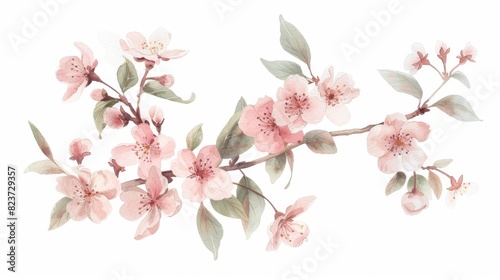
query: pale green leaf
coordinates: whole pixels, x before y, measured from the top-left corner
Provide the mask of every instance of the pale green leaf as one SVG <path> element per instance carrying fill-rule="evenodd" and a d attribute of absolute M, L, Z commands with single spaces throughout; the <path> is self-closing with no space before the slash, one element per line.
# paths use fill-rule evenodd
<path fill-rule="evenodd" d="M 203 135 L 202 124 L 199 124 L 189 131 L 186 137 L 186 140 L 187 148 L 192 151 L 198 147 L 201 143 L 203 139 Z"/>
<path fill-rule="evenodd" d="M 25 173 L 30 172 L 34 172 L 40 174 L 60 174 L 65 172 L 54 162 L 50 160 L 40 160 L 42 161 L 38 161 L 31 164 L 27 167 L 26 166 Z"/>
<path fill-rule="evenodd" d="M 151 82 L 147 82 L 144 86 L 144 92 L 160 98 L 180 103 L 187 104 L 193 102 L 195 99 L 195 95 L 196 94 L 192 93 L 190 98 L 186 100 L 183 99 L 178 96 L 170 89 L 169 88 L 162 85 L 157 81 L 149 81 Z"/>
<path fill-rule="evenodd" d="M 32 131 L 32 133 L 39 147 L 44 154 L 49 159 L 52 161 L 54 161 L 52 153 L 50 148 L 47 142 L 44 137 L 35 125 L 30 122 L 29 123 L 30 127 Z"/>
<path fill-rule="evenodd" d="M 258 228 L 265 206 L 265 201 L 262 196 L 256 194 L 256 192 L 262 194 L 262 192 L 255 182 L 249 178 L 245 176 L 243 176 L 240 181 L 239 184 L 244 186 L 252 190 L 252 191 L 240 186 L 237 187 L 237 198 L 241 203 L 245 212 L 248 217 L 247 221 L 242 220 L 242 224 L 248 240 L 252 233 Z"/>
<path fill-rule="evenodd" d="M 125 62 L 118 68 L 117 75 L 118 82 L 123 93 L 125 92 L 132 87 L 138 82 L 138 77 L 137 72 L 132 62 L 126 58 L 125 57 Z"/>
<path fill-rule="evenodd" d="M 230 198 L 226 198 L 221 200 L 210 200 L 212 206 L 215 211 L 224 216 L 232 218 L 240 219 L 243 221 L 248 221 L 248 217 L 241 203 L 235 196 L 231 196 Z"/>
<path fill-rule="evenodd" d="M 238 156 L 244 152 L 251 148 L 254 142 L 253 138 L 246 135 L 243 132 L 238 126 L 238 122 L 241 116 L 242 111 L 238 111 L 232 116 L 228 122 L 224 127 L 220 133 L 216 141 L 216 145 L 218 150 L 220 154 L 223 159 L 232 158 Z"/>
<path fill-rule="evenodd" d="M 465 75 L 465 74 L 460 71 L 455 71 L 450 77 L 455 79 L 459 81 L 463 84 L 468 88 L 472 87 L 471 86 L 470 83 L 468 79 Z"/>
<path fill-rule="evenodd" d="M 429 184 L 433 192 L 437 199 L 439 199 L 442 193 L 442 184 L 440 179 L 438 175 L 433 172 L 429 170 L 428 178 Z"/>
<path fill-rule="evenodd" d="M 102 138 L 101 134 L 104 129 L 106 125 L 104 121 L 104 114 L 107 108 L 111 108 L 119 101 L 115 100 L 111 100 L 107 101 L 98 101 L 95 106 L 93 113 L 94 122 L 97 130 L 98 130 L 100 140 Z"/>
<path fill-rule="evenodd" d="M 271 183 L 273 183 L 273 185 L 282 174 L 285 168 L 286 164 L 286 154 L 282 153 L 272 158 L 267 160 L 265 164 L 265 169 L 268 174 L 270 177 Z"/>
<path fill-rule="evenodd" d="M 223 236 L 223 227 L 211 213 L 204 207 L 203 203 L 201 203 L 197 213 L 197 225 L 198 231 L 202 241 L 207 249 L 211 251 L 213 255 L 215 261 L 218 257 L 218 252 L 220 245 L 221 240 Z"/>
<path fill-rule="evenodd" d="M 398 190 L 402 188 L 406 181 L 406 174 L 403 172 L 399 171 L 394 175 L 388 183 L 386 187 L 385 192 L 386 196 L 387 196 Z"/>
<path fill-rule="evenodd" d="M 277 78 L 281 80 L 286 80 L 290 75 L 294 75 L 296 74 L 305 77 L 300 66 L 296 63 L 291 61 L 281 60 L 273 61 L 269 61 L 261 58 L 260 60 L 269 72 Z"/>
<path fill-rule="evenodd" d="M 442 160 L 438 160 L 433 163 L 433 167 L 434 166 L 437 168 L 444 168 L 448 166 L 453 160 L 451 159 L 440 159 Z"/>
<path fill-rule="evenodd" d="M 408 74 L 402 72 L 390 70 L 378 70 L 384 79 L 388 82 L 390 86 L 394 88 L 396 91 L 408 94 L 420 100 L 422 98 L 423 92 L 421 87 L 416 79 L 412 76 Z"/>
<path fill-rule="evenodd" d="M 53 230 L 60 227 L 66 223 L 70 218 L 70 216 L 66 209 L 66 205 L 73 200 L 67 197 L 63 197 L 55 204 L 51 212 L 51 217 L 50 221 L 49 230 Z"/>
<path fill-rule="evenodd" d="M 450 116 L 458 120 L 463 121 L 481 121 L 477 116 L 468 101 L 463 97 L 459 95 L 450 95 L 441 99 L 429 107 L 436 107 Z"/>
<path fill-rule="evenodd" d="M 281 14 L 279 18 L 280 24 L 280 42 L 283 49 L 292 55 L 299 59 L 305 63 L 310 66 L 311 59 L 311 55 L 309 47 L 307 42 L 304 37 L 296 27 L 292 23 L 287 22 Z"/>
<path fill-rule="evenodd" d="M 336 145 L 331 134 L 329 132 L 322 130 L 314 130 L 307 132 L 304 136 L 304 141 L 310 150 L 315 153 L 324 154 L 335 154 L 337 151 Z"/>

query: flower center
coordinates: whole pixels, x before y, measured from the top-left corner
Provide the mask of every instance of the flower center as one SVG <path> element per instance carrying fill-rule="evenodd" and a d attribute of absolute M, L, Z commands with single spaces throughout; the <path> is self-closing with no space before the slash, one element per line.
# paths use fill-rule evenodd
<path fill-rule="evenodd" d="M 133 150 L 138 158 L 140 160 L 144 162 L 150 162 L 152 161 L 152 157 L 157 156 L 159 156 L 160 152 L 160 150 L 159 143 L 155 143 L 149 144 L 136 142 L 136 144 Z"/>
<path fill-rule="evenodd" d="M 384 139 L 386 143 L 385 146 L 387 150 L 391 152 L 394 156 L 398 155 L 402 155 L 403 153 L 407 154 L 409 153 L 409 149 L 412 145 L 412 139 L 408 133 L 403 134 L 402 133 L 398 134 L 394 134 L 390 136 L 389 136 Z"/>
<path fill-rule="evenodd" d="M 258 126 L 260 127 L 260 131 L 266 134 L 267 135 L 269 135 L 277 129 L 278 129 L 278 127 L 275 122 L 275 118 L 272 115 L 271 111 L 269 107 L 265 107 L 265 112 L 261 115 L 257 117 L 258 123 L 259 121 Z"/>
<path fill-rule="evenodd" d="M 140 194 L 140 202 L 141 206 L 138 209 L 138 214 L 140 215 L 145 212 L 149 211 L 151 208 L 155 203 L 154 201 L 150 199 L 147 195 L 143 194 Z"/>
<path fill-rule="evenodd" d="M 308 99 L 308 95 L 307 97 L 305 93 L 300 94 L 296 93 L 295 94 L 286 98 L 285 103 L 285 113 L 290 117 L 294 115 L 300 115 L 302 114 L 302 110 L 306 110 L 309 109 L 310 103 Z"/>
<path fill-rule="evenodd" d="M 191 178 L 195 178 L 201 181 L 206 180 L 209 178 L 214 176 L 214 170 L 213 163 L 208 159 L 204 159 L 206 160 L 199 159 L 198 161 L 194 161 L 190 167 L 189 166 L 189 170 L 192 174 L 188 177 Z"/>

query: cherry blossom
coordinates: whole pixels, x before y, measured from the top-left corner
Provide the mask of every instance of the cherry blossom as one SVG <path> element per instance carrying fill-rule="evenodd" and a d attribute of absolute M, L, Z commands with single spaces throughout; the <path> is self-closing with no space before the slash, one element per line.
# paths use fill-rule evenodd
<path fill-rule="evenodd" d="M 270 238 L 266 249 L 269 251 L 278 249 L 282 241 L 287 245 L 291 247 L 296 247 L 301 245 L 307 238 L 310 230 L 306 224 L 294 220 L 295 217 L 307 210 L 317 197 L 312 196 L 308 196 L 298 199 L 292 206 L 288 206 L 285 212 L 286 213 L 276 212 L 274 222 L 268 227 L 268 234 Z"/>
<path fill-rule="evenodd" d="M 446 65 L 447 59 L 447 55 L 449 54 L 450 50 L 450 49 L 445 43 L 441 41 L 437 41 L 436 44 L 436 52 L 438 57 L 443 63 L 443 65 Z"/>
<path fill-rule="evenodd" d="M 170 157 L 174 154 L 175 144 L 173 139 L 164 135 L 154 135 L 149 125 L 145 123 L 142 123 L 134 127 L 131 130 L 133 136 L 136 141 L 134 144 L 123 144 L 116 147 L 111 152 L 117 164 L 121 166 L 129 166 L 139 164 L 138 172 L 138 176 L 145 179 L 152 165 L 161 169 L 161 161 Z"/>
<path fill-rule="evenodd" d="M 299 131 L 309 123 L 315 124 L 320 122 L 325 114 L 326 104 L 319 96 L 310 96 L 308 92 L 308 82 L 304 77 L 297 75 L 290 75 L 284 83 L 284 88 L 279 88 L 277 92 L 277 100 L 274 104 L 272 114 L 278 126 L 288 126 L 291 132 L 295 133 Z"/>
<path fill-rule="evenodd" d="M 395 113 L 386 117 L 384 124 L 373 127 L 368 133 L 367 142 L 368 153 L 379 158 L 378 163 L 379 169 L 385 173 L 395 173 L 403 168 L 407 171 L 417 171 L 422 165 L 427 157 L 421 148 L 417 146 L 417 141 L 422 142 L 428 138 L 430 131 L 429 125 L 423 122 L 407 121 L 406 117 L 399 113 Z"/>
<path fill-rule="evenodd" d="M 272 113 L 274 102 L 270 97 L 266 96 L 262 98 L 259 98 L 256 104 L 247 106 L 243 109 L 241 117 L 238 124 L 240 128 L 245 134 L 254 138 L 256 147 L 259 151 L 273 153 L 277 153 L 283 150 L 287 142 L 288 143 L 298 142 L 303 140 L 303 132 L 301 131 L 292 134 L 287 126 L 278 126 Z"/>
<path fill-rule="evenodd" d="M 350 74 L 340 72 L 334 78 L 334 71 L 333 66 L 330 66 L 322 76 L 318 85 L 318 90 L 322 99 L 327 103 L 326 112 L 326 117 L 333 123 L 337 125 L 345 125 L 350 119 L 350 113 L 347 108 L 346 104 L 359 95 L 360 91 L 358 88 L 354 88 L 354 82 Z"/>
<path fill-rule="evenodd" d="M 230 175 L 225 171 L 217 167 L 221 162 L 221 157 L 215 145 L 204 146 L 199 152 L 197 157 L 193 152 L 188 149 L 184 149 L 178 152 L 178 157 L 171 162 L 171 169 L 175 176 L 186 178 L 182 184 L 182 191 L 183 197 L 194 202 L 201 202 L 207 197 L 213 200 L 220 200 L 231 197 L 231 193 L 233 186 Z"/>
<path fill-rule="evenodd" d="M 162 211 L 166 215 L 170 217 L 178 213 L 181 208 L 182 204 L 176 189 L 168 189 L 168 182 L 166 178 L 162 176 L 160 170 L 152 165 L 145 183 L 146 191 L 136 186 L 129 187 L 121 193 L 120 198 L 124 203 L 120 209 L 120 214 L 125 218 L 132 221 L 146 215 L 139 225 L 136 232 L 135 239 L 139 240 L 155 233 L 158 230 Z"/>
<path fill-rule="evenodd" d="M 175 81 L 174 77 L 170 74 L 166 74 L 159 77 L 155 77 L 154 80 L 158 81 L 160 84 L 168 88 L 172 87 Z"/>
<path fill-rule="evenodd" d="M 104 113 L 103 115 L 104 121 L 107 126 L 111 128 L 118 129 L 123 127 L 129 122 L 125 118 L 120 110 L 116 108 L 107 108 Z"/>
<path fill-rule="evenodd" d="M 465 64 L 467 61 L 474 62 L 476 61 L 474 59 L 477 53 L 477 49 L 472 45 L 469 43 L 467 43 L 464 49 L 460 51 L 460 55 L 456 57 L 459 59 L 459 64 Z"/>
<path fill-rule="evenodd" d="M 412 46 L 412 54 L 408 55 L 405 60 L 404 63 L 404 68 L 410 71 L 408 72 L 412 75 L 422 68 L 423 65 L 430 65 L 430 63 L 428 59 L 427 60 L 428 55 L 423 45 L 419 43 L 414 43 Z"/>
<path fill-rule="evenodd" d="M 75 100 L 79 98 L 84 88 L 88 86 L 93 81 L 100 81 L 100 79 L 94 72 L 95 69 L 98 63 L 94 58 L 93 53 L 89 47 L 83 43 L 79 42 L 75 42 L 75 46 L 81 51 L 81 58 L 74 56 L 65 57 L 61 59 L 59 69 L 56 74 L 58 80 L 69 83 L 67 90 L 63 97 L 63 101 Z"/>
<path fill-rule="evenodd" d="M 69 148 L 70 156 L 71 154 L 70 160 L 75 160 L 79 166 L 82 162 L 84 157 L 90 155 L 90 149 L 92 145 L 91 141 L 87 139 L 74 139 L 70 144 Z"/>
<path fill-rule="evenodd" d="M 401 200 L 401 204 L 404 211 L 407 215 L 415 215 L 419 214 L 422 210 L 426 209 L 429 205 L 429 198 L 422 193 L 414 188 L 414 191 L 405 193 L 402 198 Z"/>
<path fill-rule="evenodd" d="M 151 120 L 155 126 L 163 124 L 164 118 L 163 112 L 160 107 L 154 106 L 153 106 L 149 109 L 149 113 L 148 111 Z"/>
<path fill-rule="evenodd" d="M 455 207 L 458 197 L 463 195 L 465 194 L 469 195 L 477 193 L 477 192 L 479 188 L 477 184 L 468 182 L 464 183 L 463 180 L 463 175 L 461 175 L 458 180 L 458 181 L 453 177 L 450 178 L 451 187 L 450 187 L 446 190 L 448 190 L 446 199 L 446 203 L 448 207 L 453 208 Z"/>
<path fill-rule="evenodd" d="M 183 57 L 189 52 L 185 50 L 175 49 L 167 50 L 167 46 L 169 45 L 171 38 L 171 33 L 163 28 L 159 28 L 149 37 L 148 41 L 141 33 L 135 32 L 129 32 L 126 37 L 129 44 L 123 40 L 119 41 L 123 50 L 134 57 L 138 61 L 148 60 L 159 64 L 160 60 L 166 61 L 172 59 Z"/>
<path fill-rule="evenodd" d="M 104 98 L 108 96 L 106 90 L 102 89 L 94 89 L 91 93 L 90 95 L 92 99 L 96 101 L 100 101 L 104 99 Z"/>
<path fill-rule="evenodd" d="M 91 221 L 98 223 L 107 218 L 111 211 L 111 205 L 108 200 L 117 197 L 121 185 L 117 177 L 111 171 L 103 170 L 92 173 L 86 168 L 81 167 L 75 170 L 77 175 L 70 175 L 59 177 L 57 180 L 58 183 L 55 189 L 72 199 L 67 205 L 66 209 L 72 219 L 78 221 L 85 219 L 87 216 Z"/>

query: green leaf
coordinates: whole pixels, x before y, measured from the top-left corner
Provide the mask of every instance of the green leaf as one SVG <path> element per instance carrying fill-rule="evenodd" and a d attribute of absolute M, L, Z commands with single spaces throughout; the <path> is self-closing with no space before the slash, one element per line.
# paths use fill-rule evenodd
<path fill-rule="evenodd" d="M 290 176 L 289 180 L 284 188 L 285 189 L 286 189 L 290 186 L 293 174 L 294 159 L 294 155 L 292 150 L 288 150 L 285 152 L 288 164 L 290 168 Z"/>
<path fill-rule="evenodd" d="M 450 77 L 455 79 L 459 81 L 463 84 L 468 88 L 472 87 L 471 86 L 470 83 L 468 79 L 465 75 L 465 74 L 460 71 L 455 71 Z"/>
<path fill-rule="evenodd" d="M 218 250 L 220 246 L 220 242 L 223 236 L 223 230 L 222 226 L 212 214 L 204 207 L 203 203 L 201 203 L 197 213 L 197 226 L 199 234 L 206 248 L 210 250 L 213 254 L 215 261 L 218 256 Z"/>
<path fill-rule="evenodd" d="M 50 221 L 49 230 L 53 230 L 60 227 L 66 223 L 70 218 L 70 216 L 66 209 L 66 205 L 73 200 L 67 197 L 63 197 L 55 204 L 51 212 L 51 217 Z"/>
<path fill-rule="evenodd" d="M 54 162 L 50 160 L 40 160 L 42 161 L 38 161 L 31 164 L 25 169 L 25 173 L 29 172 L 33 172 L 41 174 L 60 174 L 65 172 Z"/>
<path fill-rule="evenodd" d="M 392 88 L 393 87 L 396 91 L 408 94 L 420 100 L 422 98 L 423 92 L 421 87 L 416 79 L 412 76 L 408 74 L 402 72 L 390 70 L 379 70 L 379 72 L 382 76 L 389 84 Z"/>
<path fill-rule="evenodd" d="M 442 160 L 438 160 L 433 163 L 433 167 L 434 166 L 437 168 L 443 168 L 449 165 L 453 160 L 451 159 L 440 159 Z"/>
<path fill-rule="evenodd" d="M 271 182 L 273 185 L 282 174 L 285 168 L 286 164 L 286 153 L 282 153 L 270 159 L 268 159 L 265 163 L 265 169 L 268 174 L 269 174 Z"/>
<path fill-rule="evenodd" d="M 115 100 L 110 100 L 108 101 L 98 101 L 95 106 L 93 113 L 94 122 L 99 134 L 99 139 L 103 138 L 102 137 L 101 134 L 104 129 L 106 125 L 104 121 L 104 112 L 105 112 L 107 108 L 111 108 L 119 101 Z"/>
<path fill-rule="evenodd" d="M 428 178 L 429 184 L 433 192 L 437 199 L 439 199 L 442 193 L 442 184 L 440 179 L 438 175 L 433 172 L 429 170 Z"/>
<path fill-rule="evenodd" d="M 441 99 L 429 107 L 436 107 L 450 116 L 458 120 L 463 121 L 481 121 L 477 116 L 468 101 L 464 97 L 457 95 L 450 95 Z"/>
<path fill-rule="evenodd" d="M 431 188 L 429 182 L 425 177 L 421 175 L 417 175 L 417 181 L 416 179 L 417 189 L 424 194 L 430 199 L 432 198 Z M 408 191 L 412 191 L 414 184 L 414 177 L 413 175 L 408 179 L 407 186 Z"/>
<path fill-rule="evenodd" d="M 262 194 L 261 189 L 256 185 L 254 181 L 244 175 L 240 180 L 239 184 L 251 189 L 252 191 L 240 186 L 237 187 L 237 198 L 241 203 L 246 214 L 247 214 L 248 220 L 246 221 L 242 220 L 242 224 L 248 240 L 252 233 L 258 228 L 265 206 L 265 199 L 254 192 Z"/>
<path fill-rule="evenodd" d="M 238 122 L 241 116 L 242 111 L 238 111 L 232 116 L 228 122 L 224 127 L 217 138 L 216 145 L 220 154 L 223 159 L 233 158 L 241 154 L 251 148 L 254 142 L 253 138 L 245 135 L 239 127 Z"/>
<path fill-rule="evenodd" d="M 47 142 L 44 137 L 35 125 L 30 122 L 29 123 L 30 127 L 32 131 L 34 137 L 39 147 L 44 154 L 49 159 L 52 161 L 54 161 L 52 153 L 50 148 Z"/>
<path fill-rule="evenodd" d="M 406 181 L 406 174 L 403 172 L 399 171 L 394 175 L 388 183 L 386 187 L 385 192 L 386 196 L 387 196 L 398 190 L 402 188 Z"/>
<path fill-rule="evenodd" d="M 337 150 L 333 137 L 329 132 L 322 130 L 313 130 L 308 132 L 304 136 L 304 141 L 310 150 L 315 153 L 322 154 L 336 154 Z"/>
<path fill-rule="evenodd" d="M 173 91 L 166 87 L 162 85 L 157 81 L 150 81 L 144 85 L 144 92 L 160 98 L 165 99 L 176 102 L 186 104 L 193 102 L 195 99 L 195 95 L 196 94 L 192 93 L 190 98 L 186 100 L 184 100 L 175 94 Z"/>
<path fill-rule="evenodd" d="M 299 59 L 305 63 L 310 67 L 311 55 L 309 47 L 307 42 L 304 37 L 296 27 L 290 23 L 285 20 L 281 14 L 279 18 L 280 24 L 280 34 L 281 32 L 280 41 L 281 45 L 283 49 L 292 55 Z"/>
<path fill-rule="evenodd" d="M 138 82 L 138 77 L 137 72 L 132 62 L 126 58 L 125 57 L 125 62 L 118 68 L 117 75 L 118 82 L 123 93 L 125 92 L 132 87 Z"/>
<path fill-rule="evenodd" d="M 198 147 L 201 143 L 203 139 L 203 137 L 202 124 L 199 124 L 189 131 L 189 132 L 186 137 L 186 140 L 187 148 L 192 151 Z"/>
<path fill-rule="evenodd" d="M 215 211 L 224 216 L 232 218 L 240 219 L 243 221 L 248 221 L 248 217 L 241 203 L 235 196 L 231 196 L 230 198 L 226 198 L 221 200 L 210 200 L 212 206 Z"/>
<path fill-rule="evenodd" d="M 300 66 L 296 63 L 291 61 L 281 60 L 273 61 L 269 61 L 261 58 L 260 60 L 269 72 L 277 78 L 281 80 L 285 80 L 291 75 L 297 74 L 303 77 L 305 77 Z"/>
<path fill-rule="evenodd" d="M 247 105 L 247 104 L 244 98 L 242 97 L 240 97 L 240 98 L 235 109 L 234 113 L 236 113 L 243 110 Z"/>

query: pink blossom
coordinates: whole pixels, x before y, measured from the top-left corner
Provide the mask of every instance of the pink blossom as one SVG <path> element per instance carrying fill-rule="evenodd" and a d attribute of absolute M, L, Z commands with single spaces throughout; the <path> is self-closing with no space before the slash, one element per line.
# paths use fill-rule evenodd
<path fill-rule="evenodd" d="M 107 92 L 103 89 L 94 89 L 91 93 L 90 95 L 92 99 L 96 101 L 100 101 L 107 97 Z"/>
<path fill-rule="evenodd" d="M 56 73 L 58 80 L 69 83 L 67 90 L 63 97 L 63 101 L 72 100 L 76 100 L 81 94 L 84 88 L 88 86 L 93 81 L 100 81 L 99 77 L 94 72 L 95 69 L 98 63 L 94 58 L 93 53 L 89 47 L 80 42 L 76 42 L 75 45 L 81 52 L 81 58 L 74 56 L 65 57 L 61 59 L 59 69 Z"/>
<path fill-rule="evenodd" d="M 112 154 L 117 163 L 121 166 L 129 166 L 139 164 L 138 173 L 138 177 L 145 179 L 148 174 L 151 167 L 154 166 L 161 169 L 161 161 L 170 157 L 174 154 L 175 144 L 173 139 L 164 135 L 154 135 L 149 125 L 145 123 L 142 123 L 132 128 L 131 132 L 136 141 L 134 144 L 122 144 L 112 149 Z"/>
<path fill-rule="evenodd" d="M 155 126 L 160 125 L 162 124 L 164 120 L 164 116 L 162 111 L 161 108 L 157 107 L 158 106 L 154 106 L 149 109 L 149 115 L 151 120 Z"/>
<path fill-rule="evenodd" d="M 292 206 L 288 206 L 284 214 L 280 212 L 276 212 L 274 222 L 268 227 L 268 234 L 270 238 L 266 249 L 269 251 L 278 249 L 282 241 L 287 245 L 291 247 L 296 247 L 301 245 L 307 238 L 310 230 L 306 224 L 294 220 L 294 218 L 308 209 L 315 199 L 315 196 L 309 196 L 298 199 Z"/>
<path fill-rule="evenodd" d="M 412 192 L 408 192 L 404 194 L 401 200 L 401 204 L 404 211 L 407 215 L 414 215 L 418 214 L 429 206 L 429 199 L 421 192 L 417 190 L 416 190 Z"/>
<path fill-rule="evenodd" d="M 465 194 L 469 195 L 477 193 L 479 189 L 478 185 L 475 183 L 471 183 L 469 182 L 463 183 L 463 175 L 461 175 L 458 181 L 453 177 L 450 178 L 451 187 L 448 188 L 446 203 L 448 207 L 453 208 L 455 207 L 458 197 L 463 195 Z"/>
<path fill-rule="evenodd" d="M 167 75 L 163 75 L 159 77 L 153 78 L 157 81 L 162 85 L 168 88 L 172 87 L 175 81 L 174 77 L 172 75 L 168 74 Z"/>
<path fill-rule="evenodd" d="M 155 62 L 155 64 L 159 64 L 160 60 L 168 61 L 167 60 L 183 57 L 189 51 L 176 49 L 167 50 L 167 46 L 169 45 L 171 38 L 171 33 L 163 28 L 159 28 L 149 37 L 148 41 L 141 33 L 135 32 L 129 32 L 126 37 L 129 44 L 123 40 L 119 41 L 123 50 L 134 57 L 138 61 L 142 61 L 147 60 Z"/>
<path fill-rule="evenodd" d="M 449 55 L 450 49 L 445 43 L 441 41 L 437 41 L 436 44 L 436 52 L 439 59 L 442 60 L 444 66 L 446 64 L 447 58 L 448 53 Z"/>
<path fill-rule="evenodd" d="M 278 126 L 272 113 L 274 102 L 270 97 L 266 96 L 263 98 L 259 98 L 256 104 L 247 106 L 243 109 L 241 117 L 238 124 L 240 128 L 245 134 L 254 138 L 256 147 L 259 151 L 273 153 L 277 153 L 283 150 L 287 142 L 288 143 L 298 142 L 303 140 L 303 132 L 301 131 L 292 134 L 287 126 Z"/>
<path fill-rule="evenodd" d="M 456 57 L 459 59 L 459 63 L 461 64 L 465 64 L 467 61 L 474 62 L 476 61 L 474 59 L 477 53 L 477 49 L 472 45 L 469 43 L 467 43 L 464 49 L 460 51 L 460 55 Z"/>
<path fill-rule="evenodd" d="M 116 197 L 120 188 L 120 183 L 117 177 L 111 171 L 105 170 L 98 171 L 91 174 L 88 169 L 82 167 L 75 170 L 78 176 L 70 175 L 58 177 L 56 189 L 68 197 L 72 199 L 67 205 L 66 209 L 72 219 L 78 221 L 88 218 L 95 223 L 99 223 L 107 217 L 111 211 L 111 205 L 108 200 Z"/>
<path fill-rule="evenodd" d="M 308 93 L 308 83 L 306 79 L 298 75 L 290 75 L 284 83 L 284 88 L 279 88 L 277 92 L 277 102 L 274 103 L 272 114 L 278 126 L 288 126 L 291 132 L 295 133 L 301 130 L 308 123 L 319 123 L 325 114 L 326 106 L 325 102 L 318 96 L 310 96 Z"/>
<path fill-rule="evenodd" d="M 318 85 L 318 89 L 321 97 L 327 104 L 326 111 L 326 117 L 332 122 L 337 125 L 345 125 L 350 119 L 350 113 L 345 104 L 350 103 L 352 99 L 358 96 L 360 92 L 359 88 L 354 88 L 354 82 L 350 74 L 340 72 L 334 77 L 334 70 L 332 65 L 325 72 Z"/>
<path fill-rule="evenodd" d="M 428 59 L 427 60 L 428 55 L 423 45 L 419 43 L 414 43 L 412 46 L 412 54 L 408 55 L 405 60 L 404 63 L 404 68 L 409 71 L 411 75 L 415 74 L 418 70 L 420 70 L 423 65 L 430 65 L 430 63 Z"/>
<path fill-rule="evenodd" d="M 186 178 L 182 184 L 182 191 L 183 197 L 194 202 L 201 202 L 207 197 L 214 200 L 220 200 L 231 197 L 231 193 L 233 186 L 230 175 L 225 171 L 217 167 L 221 162 L 221 157 L 215 145 L 210 145 L 202 148 L 196 157 L 192 151 L 185 149 L 178 152 L 178 157 L 171 162 L 171 169 L 175 176 Z"/>
<path fill-rule="evenodd" d="M 166 178 L 162 176 L 160 170 L 153 166 L 150 170 L 145 183 L 146 191 L 135 186 L 127 188 L 121 193 L 120 198 L 124 203 L 120 209 L 120 214 L 125 218 L 132 221 L 146 215 L 139 225 L 136 232 L 135 239 L 138 240 L 153 234 L 158 230 L 162 212 L 170 217 L 178 213 L 181 208 L 182 204 L 176 189 L 168 189 L 168 182 Z"/>
<path fill-rule="evenodd" d="M 71 154 L 70 160 L 75 160 L 79 166 L 82 162 L 84 157 L 90 155 L 90 149 L 92 144 L 90 140 L 86 139 L 74 139 L 70 144 L 69 148 L 70 156 Z"/>
<path fill-rule="evenodd" d="M 114 172 L 117 177 L 118 177 L 120 172 L 125 172 L 125 168 L 119 165 L 113 157 L 108 163 L 113 169 Z"/>
<path fill-rule="evenodd" d="M 417 146 L 417 141 L 421 142 L 426 140 L 430 132 L 429 125 L 423 122 L 407 121 L 406 117 L 399 113 L 395 113 L 386 117 L 384 124 L 373 127 L 368 134 L 367 141 L 368 153 L 379 158 L 378 165 L 380 170 L 385 173 L 395 173 L 403 168 L 407 171 L 417 171 L 422 165 L 427 157 L 421 148 Z"/>
<path fill-rule="evenodd" d="M 105 124 L 109 127 L 111 128 L 118 129 L 124 127 L 128 122 L 123 115 L 119 109 L 113 108 L 107 108 L 104 113 L 103 115 Z"/>

